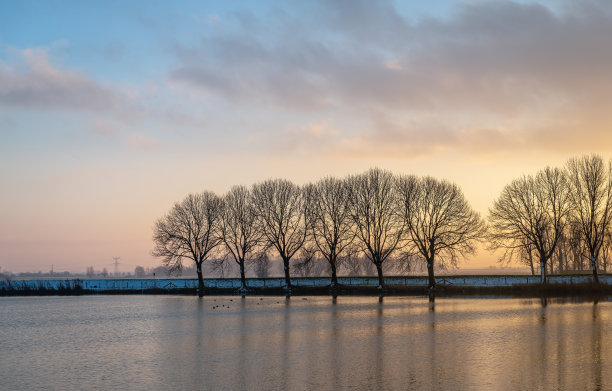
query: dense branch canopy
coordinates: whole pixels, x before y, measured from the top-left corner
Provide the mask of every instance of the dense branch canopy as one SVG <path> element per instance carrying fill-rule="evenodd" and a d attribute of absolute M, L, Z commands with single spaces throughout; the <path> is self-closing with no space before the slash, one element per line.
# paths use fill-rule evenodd
<path fill-rule="evenodd" d="M 223 210 L 220 228 L 221 237 L 226 249 L 235 261 L 240 264 L 246 260 L 256 252 L 264 239 L 262 231 L 257 224 L 257 215 L 250 190 L 244 186 L 235 186 L 223 197 Z"/>
<path fill-rule="evenodd" d="M 355 236 L 352 228 L 353 224 L 348 203 L 349 190 L 346 181 L 328 177 L 308 187 L 310 204 L 309 211 L 309 219 L 312 235 L 312 239 L 318 249 L 328 262 L 335 263 L 338 259 L 352 243 Z"/>
<path fill-rule="evenodd" d="M 408 244 L 413 253 L 418 253 L 429 263 L 433 262 L 434 257 L 452 264 L 456 264 L 457 255 L 465 255 L 473 252 L 476 241 L 480 239 L 484 232 L 484 223 L 478 213 L 471 208 L 458 186 L 449 182 L 437 180 L 431 177 L 418 178 L 414 176 L 403 176 L 398 178 L 398 191 L 401 199 L 402 213 L 409 237 Z"/>
<path fill-rule="evenodd" d="M 189 194 L 183 201 L 175 204 L 169 213 L 155 223 L 153 239 L 155 246 L 152 255 L 162 258 L 163 265 L 170 271 L 180 271 L 183 266 L 183 258 L 192 259 L 199 267 L 203 261 L 207 259 L 212 250 L 220 243 L 219 232 L 219 226 L 222 209 L 222 200 L 212 192 L 204 192 L 199 194 Z"/>
<path fill-rule="evenodd" d="M 535 177 L 527 176 L 514 180 L 502 190 L 501 194 L 489 211 L 489 221 L 490 225 L 489 236 L 492 248 L 505 248 L 507 257 L 515 256 L 517 250 L 525 246 L 530 246 L 537 251 L 540 261 L 546 262 L 552 255 L 567 223 L 569 211 L 569 189 L 566 176 L 562 170 L 555 168 L 547 168 L 537 173 Z"/>
<path fill-rule="evenodd" d="M 592 155 L 571 159 L 567 164 L 567 170 L 571 189 L 572 221 L 580 230 L 582 239 L 592 258 L 597 258 L 606 239 L 606 235 L 609 230 L 612 217 L 612 167 L 609 161 L 606 165 L 600 156 Z"/>
<path fill-rule="evenodd" d="M 353 221 L 356 238 L 364 254 L 375 264 L 381 265 L 400 245 L 404 228 L 400 214 L 398 198 L 393 173 L 375 168 L 361 174 L 350 177 L 348 181 L 349 187 L 349 201 L 351 217 Z"/>
<path fill-rule="evenodd" d="M 302 247 L 306 239 L 307 229 L 305 220 L 307 203 L 302 189 L 291 182 L 283 179 L 276 179 L 262 182 L 254 185 L 252 190 L 255 209 L 258 217 L 259 226 L 269 245 L 274 247 L 282 258 L 286 260 L 292 258 Z"/>

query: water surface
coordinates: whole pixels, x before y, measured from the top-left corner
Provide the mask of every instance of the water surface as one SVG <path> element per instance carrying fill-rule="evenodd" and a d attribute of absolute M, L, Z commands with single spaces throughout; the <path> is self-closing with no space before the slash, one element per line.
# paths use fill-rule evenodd
<path fill-rule="evenodd" d="M 433 309 L 425 298 L 405 297 L 386 297 L 381 304 L 376 297 L 294 297 L 289 299 L 274 297 L 213 297 L 151 296 L 86 296 L 82 297 L 34 297 L 0 298 L 0 388 L 8 390 L 102 390 L 116 389 L 139 390 L 171 389 L 234 390 L 520 390 L 531 389 L 587 390 L 612 389 L 612 345 L 610 341 L 612 302 L 557 303 L 549 302 L 544 307 L 540 300 L 508 299 L 437 299 Z"/>

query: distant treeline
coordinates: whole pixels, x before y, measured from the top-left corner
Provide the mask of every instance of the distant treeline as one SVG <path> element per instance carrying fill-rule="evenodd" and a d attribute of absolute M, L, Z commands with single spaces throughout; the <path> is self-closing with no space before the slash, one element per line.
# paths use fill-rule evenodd
<path fill-rule="evenodd" d="M 165 266 L 150 267 L 136 266 L 133 272 L 109 272 L 107 268 L 96 269 L 92 266 L 88 266 L 85 272 L 73 272 L 65 271 L 45 272 L 41 271 L 33 272 L 19 272 L 15 273 L 8 271 L 0 272 L 0 280 L 7 281 L 29 279 L 65 279 L 79 278 L 83 279 L 114 278 L 162 278 L 170 276 L 180 277 L 197 277 L 197 271 L 195 265 L 186 265 L 178 272 L 171 274 Z M 258 258 L 253 264 L 247 264 L 247 277 L 254 277 L 263 278 L 279 276 L 283 273 L 282 260 L 275 257 Z M 370 261 L 363 257 L 350 258 L 338 263 L 338 275 L 351 277 L 362 276 L 371 276 L 376 274 L 376 269 Z M 319 258 L 313 258 L 308 263 L 294 263 L 291 272 L 292 276 L 303 277 L 313 277 L 328 276 L 330 272 L 329 264 L 323 259 Z M 203 275 L 214 278 L 230 278 L 237 275 L 238 267 L 224 258 L 212 259 L 203 266 Z M 385 271 L 389 273 L 399 273 L 406 269 L 391 261 L 385 265 Z M 425 269 L 418 264 L 409 270 L 413 273 L 422 273 Z"/>
<path fill-rule="evenodd" d="M 9 280 L 17 278 L 22 279 L 57 279 L 78 277 L 79 278 L 128 278 L 137 277 L 135 278 L 151 277 L 155 275 L 164 276 L 168 274 L 167 269 L 162 266 L 147 268 L 140 266 L 136 266 L 134 272 L 116 272 L 118 273 L 109 272 L 105 267 L 101 270 L 95 270 L 93 266 L 89 266 L 84 273 L 64 271 L 45 272 L 41 271 L 33 272 L 23 272 L 13 273 L 9 271 L 0 272 L 0 280 Z M 193 276 L 195 276 L 195 269 L 193 269 Z"/>
<path fill-rule="evenodd" d="M 197 194 L 190 194 L 155 223 L 153 255 L 162 258 L 163 264 L 170 272 L 183 270 L 185 259 L 194 265 L 203 293 L 202 276 L 204 262 L 214 270 L 225 270 L 229 261 L 236 264 L 245 289 L 246 267 L 256 270 L 256 275 L 264 275 L 271 255 L 282 260 L 286 291 L 291 292 L 291 267 L 303 275 L 319 274 L 323 270 L 330 275 L 332 291 L 336 287 L 338 269 L 371 269 L 378 275 L 380 291 L 384 290 L 384 273 L 390 270 L 400 274 L 419 266 L 428 271 L 430 291 L 435 288 L 434 268 L 455 266 L 458 258 L 473 253 L 480 241 L 492 249 L 505 249 L 501 261 L 517 260 L 531 267 L 533 274 L 538 261 L 542 282 L 546 282 L 546 272 L 591 269 L 597 284 L 599 267 L 607 270 L 611 239 L 610 222 L 612 215 L 612 166 L 596 154 L 572 159 L 562 168 L 547 167 L 535 175 L 519 177 L 506 186 L 491 208 L 486 222 L 470 206 L 459 187 L 449 181 L 411 175 L 399 175 L 377 168 L 343 178 L 326 177 L 316 183 L 299 186 L 285 179 L 272 179 L 246 187 L 237 185 L 222 197 L 208 191 Z"/>

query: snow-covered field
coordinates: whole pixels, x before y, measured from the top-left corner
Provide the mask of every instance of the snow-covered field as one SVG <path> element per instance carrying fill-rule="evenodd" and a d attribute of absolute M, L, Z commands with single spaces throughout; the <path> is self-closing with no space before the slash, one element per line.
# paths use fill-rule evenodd
<path fill-rule="evenodd" d="M 80 284 L 83 289 L 102 292 L 106 291 L 193 288 L 197 288 L 197 279 L 186 279 L 175 278 L 171 279 L 79 279 L 0 281 L 0 289 L 5 288 L 23 289 L 21 288 L 37 289 L 42 288 L 51 289 L 72 288 Z M 496 275 L 486 276 L 449 276 L 439 277 L 435 280 L 439 285 L 481 287 L 511 286 L 518 284 L 535 284 L 540 282 L 540 276 L 504 276 Z M 413 277 L 390 276 L 385 278 L 386 285 L 409 286 L 427 286 L 427 277 L 423 276 Z M 248 278 L 247 286 L 255 288 L 279 288 L 284 286 L 284 278 Z M 298 287 L 324 287 L 330 285 L 330 279 L 326 277 L 309 277 L 305 278 L 292 278 L 292 285 Z M 375 287 L 379 284 L 377 277 L 338 277 L 339 284 L 349 286 L 368 286 Z M 561 275 L 548 277 L 548 282 L 552 284 L 559 283 L 585 283 L 591 281 L 591 275 Z M 240 288 L 240 280 L 236 278 L 228 278 L 224 279 L 204 279 L 205 287 L 216 288 Z M 612 275 L 600 275 L 600 282 L 607 284 L 612 284 Z"/>

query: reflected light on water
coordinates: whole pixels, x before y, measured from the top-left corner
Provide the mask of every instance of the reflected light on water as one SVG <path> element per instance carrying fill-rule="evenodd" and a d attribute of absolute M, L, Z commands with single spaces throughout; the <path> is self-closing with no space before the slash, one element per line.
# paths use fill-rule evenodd
<path fill-rule="evenodd" d="M 518 299 L 437 299 L 433 307 L 425 297 L 386 297 L 381 301 L 376 297 L 245 297 L 91 296 L 87 297 L 0 298 L 0 376 L 6 389 L 19 390 L 50 389 L 205 389 L 316 390 L 339 389 L 490 390 L 527 389 L 610 389 L 610 343 L 602 337 L 610 333 L 610 302 L 565 303 Z"/>

